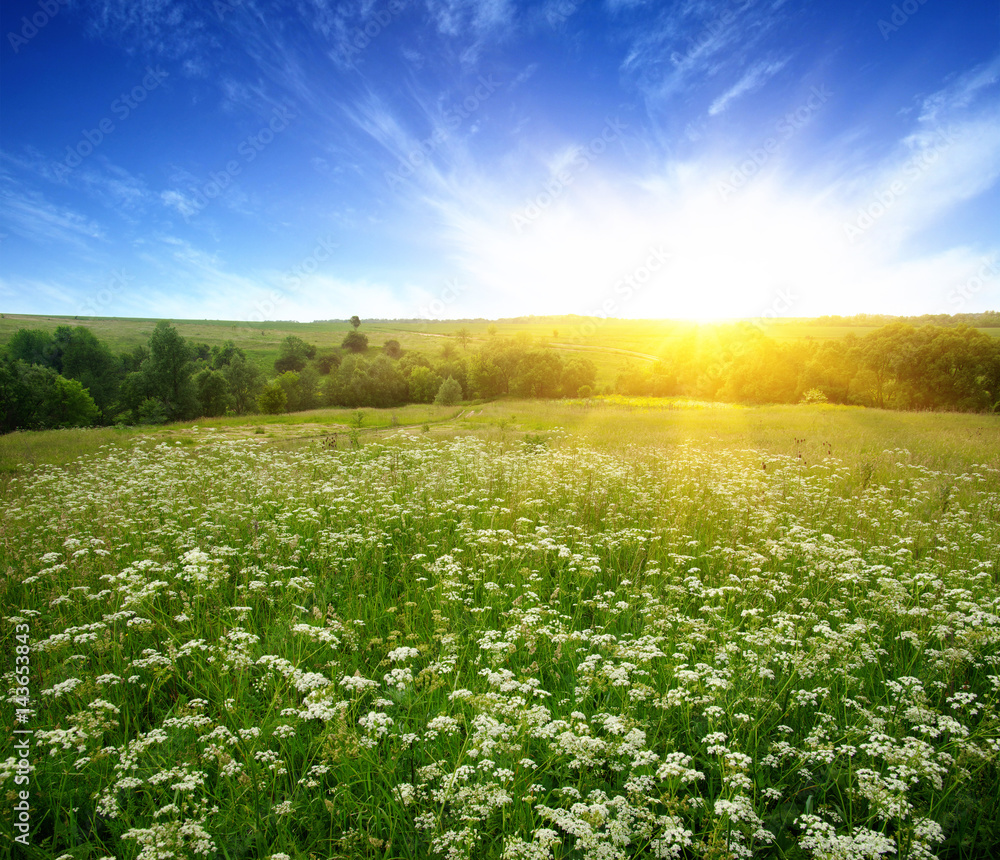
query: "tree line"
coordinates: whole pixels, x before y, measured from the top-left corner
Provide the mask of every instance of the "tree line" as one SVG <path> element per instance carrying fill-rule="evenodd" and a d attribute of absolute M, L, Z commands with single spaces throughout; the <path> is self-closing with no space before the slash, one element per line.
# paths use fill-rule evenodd
<path fill-rule="evenodd" d="M 619 393 L 652 396 L 681 396 L 755 404 L 813 401 L 907 410 L 939 410 L 981 412 L 1000 411 L 1000 340 L 968 327 L 926 325 L 919 327 L 896 321 L 861 337 L 851 333 L 840 339 L 777 341 L 748 324 L 699 328 L 674 342 L 654 365 L 626 367 L 614 385 Z"/>
<path fill-rule="evenodd" d="M 594 390 L 597 372 L 594 363 L 581 357 L 564 360 L 551 350 L 536 348 L 526 338 L 493 339 L 476 352 L 468 351 L 468 335 L 456 338 L 464 349 L 461 355 L 452 339 L 445 340 L 437 356 L 405 351 L 392 339 L 379 348 L 371 348 L 356 316 L 340 347 L 320 349 L 291 334 L 281 342 L 271 379 L 230 340 L 219 346 L 189 343 L 169 322 L 158 322 L 147 343 L 117 355 L 84 326 L 60 326 L 54 331 L 18 329 L 0 355 L 0 431 L 119 424 L 153 424 L 225 415 L 274 414 L 327 406 L 360 407 L 391 407 L 411 403 L 453 404 L 462 400 L 512 395 L 523 397 L 589 396 Z"/>
<path fill-rule="evenodd" d="M 0 357 L 0 432 L 104 424 L 152 424 L 226 415 L 273 414 L 323 407 L 392 407 L 410 403 L 452 404 L 468 399 L 586 397 L 600 393 L 652 396 L 681 396 L 756 404 L 813 401 L 909 410 L 1000 411 L 1000 341 L 966 326 L 913 326 L 897 321 L 861 337 L 851 333 L 839 340 L 775 340 L 749 324 L 697 327 L 669 345 L 656 363 L 628 364 L 612 385 L 596 390 L 597 367 L 588 359 L 537 346 L 528 337 L 492 337 L 470 351 L 468 332 L 444 340 L 436 355 L 405 351 L 395 339 L 373 349 L 356 316 L 340 347 L 321 349 L 291 334 L 281 342 L 271 379 L 230 340 L 219 346 L 189 343 L 169 322 L 158 322 L 147 344 L 116 354 L 83 326 L 59 326 L 54 332 L 20 329 L 11 338 Z"/>

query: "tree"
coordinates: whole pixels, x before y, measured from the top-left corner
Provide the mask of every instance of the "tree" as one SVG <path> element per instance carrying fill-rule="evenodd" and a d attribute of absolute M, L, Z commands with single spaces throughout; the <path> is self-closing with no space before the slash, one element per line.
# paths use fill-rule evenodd
<path fill-rule="evenodd" d="M 229 392 L 229 385 L 223 373 L 218 370 L 207 368 L 203 368 L 195 378 L 195 384 L 197 389 L 201 415 L 212 417 L 224 415 L 228 409 L 232 406 L 233 400 Z"/>
<path fill-rule="evenodd" d="M 390 339 L 385 342 L 383 349 L 384 353 L 393 359 L 399 359 L 402 354 L 401 344 L 396 339 Z"/>
<path fill-rule="evenodd" d="M 100 411 L 93 399 L 78 380 L 66 379 L 49 367 L 18 361 L 13 363 L 5 362 L 6 370 L 0 383 L 0 392 L 3 398 L 3 414 L 0 420 L 5 429 L 38 429 L 91 426 L 97 419 Z"/>
<path fill-rule="evenodd" d="M 300 375 L 293 371 L 286 371 L 277 377 L 275 381 L 285 393 L 285 409 L 290 412 L 298 411 L 303 408 L 301 404 L 302 398 Z"/>
<path fill-rule="evenodd" d="M 77 380 L 88 390 L 106 420 L 110 419 L 118 400 L 120 387 L 124 372 L 121 361 L 88 328 L 81 326 L 59 326 L 52 337 L 59 365 L 55 369 L 65 378 Z"/>
<path fill-rule="evenodd" d="M 456 332 L 456 336 L 464 349 L 467 349 L 469 340 L 471 336 L 469 331 L 467 328 L 463 327 Z"/>
<path fill-rule="evenodd" d="M 306 410 L 313 409 L 319 406 L 319 394 L 318 394 L 320 375 L 316 369 L 311 366 L 308 366 L 299 373 L 299 410 Z"/>
<path fill-rule="evenodd" d="M 27 364 L 50 368 L 64 378 L 77 380 L 89 393 L 106 419 L 110 417 L 118 397 L 118 390 L 124 374 L 120 360 L 84 326 L 58 326 L 53 334 L 44 331 L 20 329 L 11 337 L 6 350 L 12 361 L 23 361 Z"/>
<path fill-rule="evenodd" d="M 355 315 L 350 318 L 350 322 L 356 331 L 362 322 L 359 317 Z"/>
<path fill-rule="evenodd" d="M 198 407 L 196 390 L 191 378 L 195 368 L 189 348 L 184 338 L 167 321 L 160 321 L 156 326 L 150 339 L 150 358 L 143 364 L 141 372 L 145 375 L 150 394 L 163 402 L 170 420 L 181 420 L 195 416 Z"/>
<path fill-rule="evenodd" d="M 334 369 L 340 366 L 342 358 L 341 353 L 335 349 L 326 349 L 319 352 L 315 359 L 315 365 L 318 372 L 322 375 L 327 375 Z"/>
<path fill-rule="evenodd" d="M 347 350 L 354 353 L 360 353 L 366 351 L 368 347 L 368 340 L 367 336 L 356 331 L 351 331 L 345 337 L 342 343 L 342 347 Z"/>
<path fill-rule="evenodd" d="M 581 389 L 585 387 L 592 391 L 596 383 L 597 370 L 594 362 L 586 358 L 572 357 L 563 365 L 562 380 L 562 391 L 564 396 L 571 397 L 581 396 Z"/>
<path fill-rule="evenodd" d="M 281 342 L 279 358 L 274 363 L 275 372 L 279 374 L 289 371 L 299 372 L 306 366 L 308 361 L 313 359 L 316 354 L 316 347 L 293 335 L 289 335 Z"/>
<path fill-rule="evenodd" d="M 434 401 L 437 405 L 451 406 L 459 402 L 462 395 L 462 391 L 460 383 L 450 376 L 442 382 Z"/>
<path fill-rule="evenodd" d="M 22 329 L 17 330 L 11 337 L 6 346 L 6 353 L 12 361 L 23 361 L 28 364 L 35 364 L 53 368 L 58 370 L 56 356 L 56 349 L 51 333 L 40 330 Z"/>
<path fill-rule="evenodd" d="M 261 392 L 258 398 L 258 405 L 261 412 L 268 414 L 278 414 L 286 411 L 287 403 L 287 396 L 283 387 L 276 380 L 268 383 Z"/>
<path fill-rule="evenodd" d="M 240 348 L 236 346 L 232 340 L 226 340 L 221 347 L 217 346 L 212 347 L 211 354 L 211 365 L 213 369 L 219 370 L 228 365 L 237 357 L 246 357 L 245 352 Z"/>
<path fill-rule="evenodd" d="M 376 357 L 369 367 L 370 393 L 370 398 L 366 405 L 382 408 L 403 404 L 406 400 L 408 392 L 407 381 L 400 371 L 398 364 L 384 354 Z"/>
<path fill-rule="evenodd" d="M 0 358 L 0 433 L 7 433 L 19 429 L 22 419 L 20 405 L 24 394 L 23 388 L 13 363 L 6 355 Z"/>
<path fill-rule="evenodd" d="M 562 361 L 558 354 L 548 349 L 527 351 L 523 354 L 517 364 L 515 375 L 511 383 L 511 390 L 516 396 L 550 398 L 555 397 L 559 394 L 563 372 Z"/>
<path fill-rule="evenodd" d="M 233 357 L 228 365 L 224 366 L 222 372 L 228 384 L 234 411 L 239 415 L 247 414 L 256 408 L 258 398 L 264 385 L 264 377 L 262 372 L 258 367 L 247 360 L 244 355 L 240 354 Z"/>
<path fill-rule="evenodd" d="M 166 408 L 162 401 L 155 398 L 146 398 L 138 407 L 136 411 L 137 423 L 144 425 L 156 425 L 166 423 L 168 419 Z"/>
<path fill-rule="evenodd" d="M 473 356 L 470 368 L 470 382 L 480 397 L 490 398 L 511 393 L 511 385 L 516 374 L 518 365 L 527 351 L 525 345 L 510 339 L 492 339 Z"/>
<path fill-rule="evenodd" d="M 332 406 L 342 406 L 353 408 L 371 403 L 371 383 L 368 372 L 369 366 L 365 359 L 352 354 L 344 359 L 336 373 L 332 372 L 324 388 L 325 401 Z"/>
<path fill-rule="evenodd" d="M 150 354 L 149 348 L 144 345 L 138 345 L 131 350 L 121 353 L 120 360 L 124 374 L 126 374 L 138 371 Z"/>
<path fill-rule="evenodd" d="M 442 380 L 441 376 L 430 368 L 422 366 L 417 366 L 412 369 L 408 380 L 409 398 L 412 402 L 421 403 L 429 403 L 433 401 L 441 386 Z"/>

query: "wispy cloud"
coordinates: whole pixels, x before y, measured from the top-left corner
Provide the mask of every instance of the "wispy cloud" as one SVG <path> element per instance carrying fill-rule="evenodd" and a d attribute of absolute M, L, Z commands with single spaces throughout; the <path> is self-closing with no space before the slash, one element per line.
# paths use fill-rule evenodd
<path fill-rule="evenodd" d="M 183 0 L 104 0 L 98 3 L 88 4 L 81 10 L 88 16 L 88 28 L 93 35 L 116 44 L 128 53 L 175 59 L 193 56 L 205 56 L 218 46 L 207 26 L 208 16 L 214 15 L 207 4 L 203 10 L 194 10 Z M 188 66 L 188 72 L 197 72 L 203 67 L 196 64 Z"/>
<path fill-rule="evenodd" d="M 62 243 L 81 248 L 89 248 L 93 242 L 106 240 L 106 232 L 96 221 L 81 214 L 72 208 L 49 201 L 38 191 L 27 188 L 8 174 L 0 174 L 0 199 L 4 203 L 0 209 L 0 218 L 10 231 L 39 244 Z"/>
<path fill-rule="evenodd" d="M 921 122 L 932 125 L 971 106 L 985 93 L 992 91 L 994 96 L 1000 76 L 1000 53 L 989 61 L 959 75 L 945 87 L 922 100 L 919 118 Z"/>
<path fill-rule="evenodd" d="M 687 99 L 700 93 L 703 86 L 724 72 L 736 73 L 745 67 L 766 40 L 786 19 L 778 4 L 769 4 L 753 0 L 737 5 L 727 2 L 706 2 L 702 0 L 686 0 L 653 12 L 645 6 L 633 12 L 633 8 L 640 4 L 618 3 L 615 8 L 623 22 L 630 22 L 631 37 L 621 66 L 623 74 L 644 97 L 651 109 L 657 110 L 682 92 Z M 758 68 L 753 68 L 734 88 L 733 99 L 767 79 L 767 63 Z"/>
<path fill-rule="evenodd" d="M 863 231 L 866 240 L 898 247 L 921 231 L 934 224 L 958 205 L 995 187 L 1000 179 L 1000 102 L 996 97 L 1000 84 L 1000 57 L 955 78 L 944 87 L 921 100 L 921 110 L 911 126 L 881 159 L 862 165 L 849 182 L 842 183 L 840 196 L 851 211 L 846 223 L 873 221 L 872 227 Z"/>
<path fill-rule="evenodd" d="M 782 69 L 788 62 L 787 58 L 782 60 L 772 61 L 763 61 L 755 64 L 728 90 L 713 101 L 708 110 L 709 115 L 716 115 L 726 110 L 730 103 L 742 96 L 757 90 Z"/>
<path fill-rule="evenodd" d="M 436 24 L 438 31 L 449 36 L 458 36 L 471 29 L 477 36 L 505 36 L 514 23 L 515 7 L 509 0 L 427 0 L 427 8 Z"/>

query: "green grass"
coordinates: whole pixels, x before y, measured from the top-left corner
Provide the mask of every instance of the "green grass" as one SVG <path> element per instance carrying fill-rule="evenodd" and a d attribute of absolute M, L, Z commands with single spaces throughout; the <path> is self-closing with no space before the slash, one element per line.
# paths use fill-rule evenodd
<path fill-rule="evenodd" d="M 0 435 L 0 474 L 9 474 L 42 465 L 66 466 L 83 456 L 92 454 L 105 446 L 128 447 L 135 438 L 145 435 L 142 428 L 129 428 L 105 427 L 101 428 L 82 428 L 40 431 L 21 431 Z"/>
<path fill-rule="evenodd" d="M 8 621 L 0 631 L 7 672 L 23 665 L 30 690 L 30 857 L 133 860 L 171 851 L 195 858 L 509 858 L 808 857 L 988 858 L 1000 850 L 1000 694 L 998 593 L 1000 477 L 996 416 L 896 413 L 829 407 L 753 408 L 616 398 L 586 402 L 507 401 L 452 409 L 367 410 L 355 436 L 346 409 L 269 419 L 203 421 L 104 436 L 40 434 L 32 468 L 9 472 L 0 489 L 0 595 Z M 19 764 L 12 750 L 0 758 L 0 784 L 10 800 Z M 14 833 L 13 800 L 0 806 L 1 833 Z M 0 718 L 14 727 L 16 701 L 8 694 Z"/>

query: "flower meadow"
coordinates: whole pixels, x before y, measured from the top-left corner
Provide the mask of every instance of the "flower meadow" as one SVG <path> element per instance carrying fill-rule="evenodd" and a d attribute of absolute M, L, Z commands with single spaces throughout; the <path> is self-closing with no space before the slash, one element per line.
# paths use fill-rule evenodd
<path fill-rule="evenodd" d="M 23 855 L 78 860 L 181 858 L 500 858 L 506 860 L 654 858 L 986 858 L 1000 847 L 1000 647 L 1000 470 L 984 463 L 952 472 L 931 469 L 902 449 L 889 450 L 875 470 L 829 456 L 817 463 L 747 449 L 709 450 L 693 443 L 616 452 L 585 447 L 559 434 L 525 443 L 466 435 L 444 440 L 398 434 L 353 450 L 282 450 L 264 441 L 213 441 L 181 447 L 147 441 L 127 450 L 108 447 L 67 467 L 40 467 L 8 480 L 2 529 L 5 751 L 0 758 L 2 840 L 14 839 L 19 786 L 29 784 L 30 846 L 14 845 Z M 14 654 L 29 656 L 30 709 L 17 711 Z M 11 728 L 30 728 L 30 781 L 24 784 Z"/>

